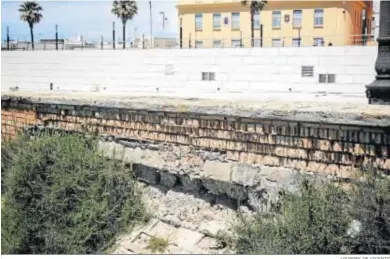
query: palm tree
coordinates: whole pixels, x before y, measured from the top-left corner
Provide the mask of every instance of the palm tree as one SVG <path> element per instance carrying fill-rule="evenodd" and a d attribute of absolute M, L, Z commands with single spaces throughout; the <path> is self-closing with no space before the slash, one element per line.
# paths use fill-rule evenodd
<path fill-rule="evenodd" d="M 128 20 L 132 20 L 132 19 L 136 13 L 137 15 L 138 8 L 136 2 L 137 1 L 126 0 L 122 0 L 116 1 L 117 0 L 113 1 L 112 13 L 122 20 L 123 28 L 123 49 L 125 49 L 125 33 L 126 23 Z"/>
<path fill-rule="evenodd" d="M 20 5 L 20 6 L 18 10 L 20 14 L 20 19 L 28 23 L 30 30 L 32 49 L 33 51 L 34 49 L 34 39 L 33 28 L 34 24 L 39 23 L 43 16 L 42 15 L 41 11 L 43 11 L 43 9 L 39 4 L 34 1 L 27 1 Z"/>
<path fill-rule="evenodd" d="M 265 0 L 256 1 L 252 0 L 244 0 L 240 3 L 244 6 L 248 6 L 248 4 L 250 9 L 251 27 L 251 46 L 254 47 L 254 15 L 256 12 L 260 12 L 265 6 L 267 3 L 267 1 Z"/>

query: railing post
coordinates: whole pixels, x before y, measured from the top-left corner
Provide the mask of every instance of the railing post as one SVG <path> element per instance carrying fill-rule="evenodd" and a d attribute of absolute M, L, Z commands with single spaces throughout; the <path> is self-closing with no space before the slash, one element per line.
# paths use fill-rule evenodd
<path fill-rule="evenodd" d="M 55 28 L 55 46 L 57 52 L 58 50 L 58 26 L 56 23 Z"/>
<path fill-rule="evenodd" d="M 7 25 L 7 50 L 9 50 L 10 37 L 9 34 L 9 28 Z"/>
<path fill-rule="evenodd" d="M 261 24 L 260 27 L 260 47 L 263 47 L 263 24 Z"/>
<path fill-rule="evenodd" d="M 115 49 L 115 22 L 113 22 L 113 35 L 112 33 L 113 37 L 113 49 Z"/>

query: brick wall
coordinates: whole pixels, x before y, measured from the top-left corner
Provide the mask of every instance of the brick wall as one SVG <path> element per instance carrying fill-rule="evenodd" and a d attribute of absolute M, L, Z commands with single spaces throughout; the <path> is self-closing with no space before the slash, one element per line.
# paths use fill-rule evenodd
<path fill-rule="evenodd" d="M 339 124 L 244 117 L 240 117 L 223 114 L 216 115 L 193 113 L 127 109 L 123 108 L 63 103 L 40 103 L 21 98 L 8 98 L 4 97 L 2 101 L 2 139 L 13 136 L 24 127 L 35 124 L 47 127 L 117 136 L 125 139 L 149 141 L 160 143 L 172 143 L 199 149 L 213 150 L 224 154 L 232 161 L 278 167 L 285 167 L 324 174 L 335 175 L 345 178 L 357 167 L 370 164 L 387 172 L 390 170 L 390 141 L 389 126 L 376 126 L 364 124 Z"/>

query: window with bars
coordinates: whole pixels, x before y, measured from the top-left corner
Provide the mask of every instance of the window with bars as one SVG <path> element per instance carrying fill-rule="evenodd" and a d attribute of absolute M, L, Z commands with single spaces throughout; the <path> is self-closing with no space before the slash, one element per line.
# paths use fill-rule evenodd
<path fill-rule="evenodd" d="M 241 40 L 237 39 L 233 39 L 231 42 L 231 46 L 232 48 L 236 48 L 241 46 Z"/>
<path fill-rule="evenodd" d="M 233 30 L 239 30 L 240 28 L 240 13 L 232 13 L 232 25 L 231 25 Z"/>
<path fill-rule="evenodd" d="M 314 38 L 313 46 L 324 46 L 324 39 L 321 37 L 318 37 Z"/>
<path fill-rule="evenodd" d="M 279 38 L 275 38 L 273 39 L 272 40 L 272 47 L 280 47 L 281 45 L 281 39 Z"/>
<path fill-rule="evenodd" d="M 298 28 L 300 28 L 302 25 L 302 10 L 294 10 L 293 13 L 293 27 Z"/>
<path fill-rule="evenodd" d="M 281 11 L 273 11 L 272 14 L 272 27 L 275 28 L 280 28 L 281 26 Z"/>
<path fill-rule="evenodd" d="M 221 14 L 219 13 L 214 13 L 213 16 L 213 29 L 216 30 L 220 30 L 221 28 Z"/>
<path fill-rule="evenodd" d="M 213 48 L 221 48 L 222 46 L 222 41 L 220 40 L 213 40 Z"/>
<path fill-rule="evenodd" d="M 314 26 L 317 27 L 322 27 L 324 22 L 324 10 L 322 9 L 315 9 L 314 12 Z"/>
<path fill-rule="evenodd" d="M 195 30 L 202 30 L 203 26 L 203 15 L 201 14 L 196 14 L 195 17 Z"/>
<path fill-rule="evenodd" d="M 300 46 L 300 39 L 298 38 L 293 38 L 292 41 L 292 45 L 293 47 L 297 47 Z"/>

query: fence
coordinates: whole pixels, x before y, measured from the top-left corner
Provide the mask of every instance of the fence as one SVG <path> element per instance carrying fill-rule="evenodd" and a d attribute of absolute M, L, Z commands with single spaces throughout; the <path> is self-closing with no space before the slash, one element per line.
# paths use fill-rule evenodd
<path fill-rule="evenodd" d="M 150 39 L 136 39 L 132 41 L 125 42 L 125 49 L 149 49 L 196 48 L 234 48 L 287 47 L 332 46 L 371 46 L 378 45 L 373 35 L 331 35 L 319 37 L 307 36 L 296 37 L 286 36 L 281 37 L 245 38 L 216 38 L 210 39 L 192 37 L 188 35 L 181 42 L 177 39 L 161 38 L 154 38 L 152 44 L 150 44 Z M 98 50 L 113 49 L 112 42 L 108 42 L 94 41 L 96 42 L 58 43 L 58 50 L 80 50 L 87 49 Z M 9 49 L 7 49 L 6 41 L 2 47 L 3 50 L 31 50 L 31 44 L 26 42 L 20 43 L 11 43 Z M 34 43 L 35 50 L 56 50 L 55 43 Z M 116 42 L 116 49 L 123 49 L 123 42 Z"/>

